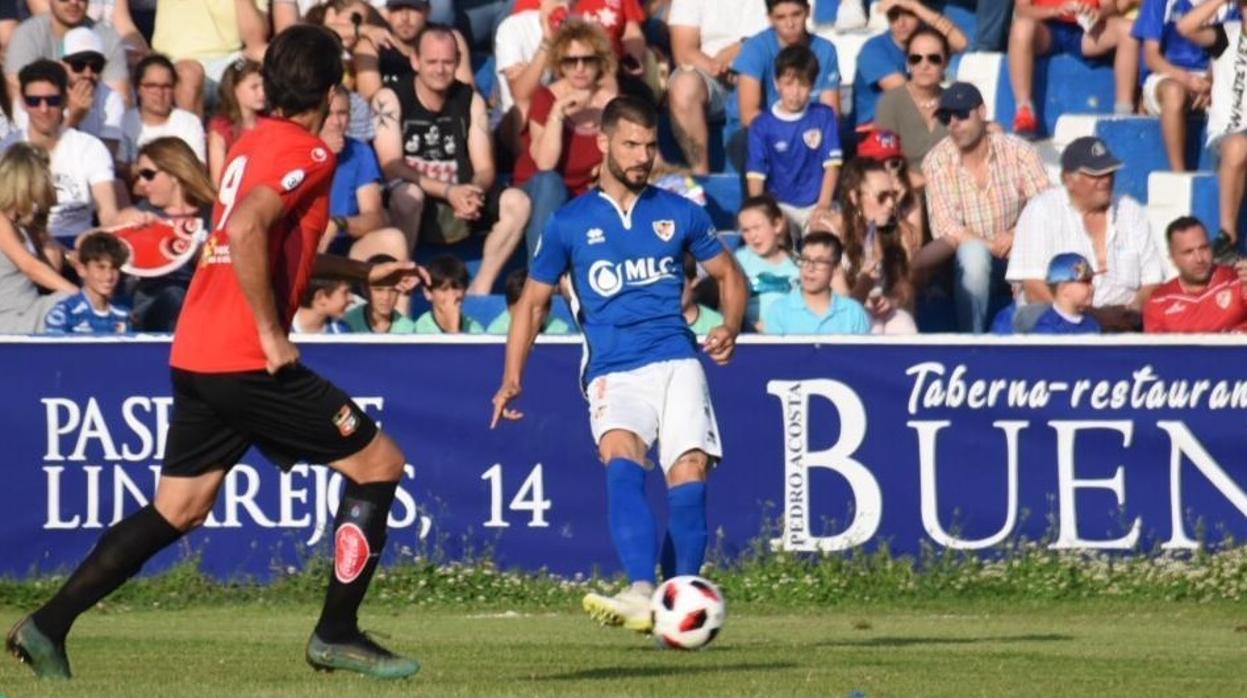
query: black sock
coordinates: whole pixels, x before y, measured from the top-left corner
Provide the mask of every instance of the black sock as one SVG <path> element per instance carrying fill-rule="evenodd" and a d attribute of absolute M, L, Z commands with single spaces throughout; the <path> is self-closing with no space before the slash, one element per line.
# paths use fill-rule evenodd
<path fill-rule="evenodd" d="M 334 565 L 321 616 L 316 628 L 317 637 L 326 642 L 344 642 L 358 634 L 357 614 L 386 541 L 387 519 L 398 482 L 380 482 L 361 485 L 347 479 L 334 524 Z"/>
<path fill-rule="evenodd" d="M 53 598 L 33 614 L 35 625 L 52 639 L 63 642 L 77 616 L 111 593 L 129 578 L 138 572 L 146 561 L 183 535 L 160 515 L 152 505 L 148 505 L 112 527 L 101 537 L 92 551 L 74 572 Z"/>

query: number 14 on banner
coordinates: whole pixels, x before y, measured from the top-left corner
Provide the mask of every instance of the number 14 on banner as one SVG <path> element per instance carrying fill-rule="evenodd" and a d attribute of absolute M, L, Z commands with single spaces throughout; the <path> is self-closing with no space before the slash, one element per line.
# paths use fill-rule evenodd
<path fill-rule="evenodd" d="M 545 520 L 545 512 L 552 507 L 552 502 L 544 497 L 543 469 L 541 464 L 536 464 L 532 469 L 507 507 L 514 512 L 530 512 L 529 527 L 548 527 L 549 523 Z M 484 527 L 510 527 L 509 523 L 504 516 L 504 486 L 502 465 L 498 462 L 482 474 L 481 479 L 490 481 L 490 519 L 484 523 Z"/>

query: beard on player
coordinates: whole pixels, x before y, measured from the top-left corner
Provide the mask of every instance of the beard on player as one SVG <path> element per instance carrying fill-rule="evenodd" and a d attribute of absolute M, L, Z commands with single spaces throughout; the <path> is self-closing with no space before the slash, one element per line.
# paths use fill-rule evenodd
<path fill-rule="evenodd" d="M 612 157 L 608 154 L 606 158 L 606 163 L 608 170 L 614 178 L 635 194 L 641 192 L 647 186 L 649 177 L 653 167 L 654 162 L 652 158 L 633 167 L 625 169 Z"/>

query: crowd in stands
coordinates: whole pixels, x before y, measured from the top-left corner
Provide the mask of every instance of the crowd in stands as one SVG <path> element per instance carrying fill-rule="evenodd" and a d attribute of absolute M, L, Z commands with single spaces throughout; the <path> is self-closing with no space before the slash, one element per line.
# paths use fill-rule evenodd
<path fill-rule="evenodd" d="M 752 285 L 746 329 L 765 334 L 916 334 L 928 314 L 946 310 L 956 331 L 971 333 L 1221 332 L 1247 328 L 1247 264 L 1237 262 L 1237 231 L 1247 180 L 1247 39 L 1241 30 L 1247 0 L 979 0 L 977 33 L 969 34 L 930 0 L 839 0 L 836 25 L 815 27 L 808 0 L 0 0 L 0 37 L 5 79 L 0 89 L 0 333 L 104 334 L 172 331 L 219 191 L 237 185 L 241 172 L 228 165 L 231 145 L 266 116 L 261 64 L 271 36 L 296 22 L 320 24 L 341 38 L 347 78 L 331 98 L 320 136 L 337 161 L 322 251 L 374 262 L 420 259 L 430 279 L 414 296 L 384 285 L 355 287 L 336 279 L 313 279 L 292 324 L 294 333 L 504 334 L 546 222 L 569 200 L 592 190 L 604 164 L 599 139 L 602 111 L 617 94 L 636 95 L 660 108 L 664 146 L 651 181 L 703 203 L 715 145 L 722 143 L 744 201 L 730 212 L 736 231 L 720 231 Z M 1221 192 L 1218 230 L 1184 215 L 1154 236 L 1143 204 L 1114 189 L 1123 161 L 1097 136 L 1078 138 L 1062 149 L 1056 182 L 1032 139 L 1043 128 L 1035 101 L 1036 59 L 1058 52 L 1112 65 L 1115 113 L 1158 116 L 1170 168 L 1187 172 L 1191 116 L 1205 114 Z M 952 78 L 959 53 L 1004 50 L 1016 111 L 1011 124 L 992 121 L 980 86 Z M 695 334 L 721 323 L 714 285 L 691 258 L 683 259 L 684 317 Z M 886 28 L 862 42 L 851 75 L 843 73 L 834 33 L 856 31 L 873 13 Z M 578 332 L 562 298 L 542 331 L 552 335 Z"/>

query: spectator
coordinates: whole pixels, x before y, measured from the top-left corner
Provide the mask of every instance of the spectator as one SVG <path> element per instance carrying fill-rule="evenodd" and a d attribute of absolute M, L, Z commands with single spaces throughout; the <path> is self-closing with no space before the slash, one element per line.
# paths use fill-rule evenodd
<path fill-rule="evenodd" d="M 1097 137 L 1082 137 L 1072 142 L 1061 155 L 1063 187 L 1051 188 L 1028 202 L 1017 223 L 1016 238 L 1007 271 L 1007 280 L 1022 284 L 1025 303 L 1032 305 L 1052 302 L 1052 294 L 1044 280 L 1048 260 L 1062 252 L 1076 252 L 1093 261 L 1095 276 L 1092 314 L 1106 332 L 1136 331 L 1141 328 L 1141 308 L 1163 278 L 1164 264 L 1149 227 L 1145 210 L 1129 196 L 1114 197 L 1115 172 L 1123 166 Z M 1038 311 L 1019 307 L 1013 327 L 1025 333 Z"/>
<path fill-rule="evenodd" d="M 1114 111 L 1117 115 L 1134 113 L 1134 94 L 1138 77 L 1138 45 L 1130 35 L 1132 23 L 1123 13 L 1138 0 L 1017 0 L 1016 12 L 1010 34 L 1008 47 L 1009 71 L 1017 107 L 1013 127 L 1014 132 L 1020 134 L 1034 134 L 1039 131 L 1038 117 L 1032 100 L 1035 58 L 1053 53 L 1067 53 L 1088 58 L 1100 57 L 1113 53 L 1114 72 L 1116 89 Z"/>
<path fill-rule="evenodd" d="M 1170 258 L 1177 269 L 1178 276 L 1156 289 L 1144 306 L 1143 315 L 1144 331 L 1150 333 L 1202 333 L 1247 331 L 1247 288 L 1244 284 L 1247 268 L 1241 263 L 1233 267 L 1215 264 L 1207 230 L 1196 218 L 1185 216 L 1170 222 L 1165 232 Z"/>
<path fill-rule="evenodd" d="M 260 62 L 267 44 L 269 24 L 268 16 L 260 11 L 255 0 L 158 0 L 152 45 L 154 50 L 169 57 L 174 61 L 178 77 L 175 101 L 178 107 L 199 115 L 204 114 L 204 100 L 218 93 L 218 85 L 227 69 L 243 58 Z"/>
<path fill-rule="evenodd" d="M 640 0 L 571 0 L 567 5 L 568 18 L 576 18 L 600 28 L 607 38 L 618 70 L 610 74 L 616 78 L 620 92 L 635 95 L 653 102 L 656 97 L 646 80 L 647 67 L 650 63 L 643 26 L 648 18 Z M 515 4 L 516 11 L 540 8 L 540 0 L 518 0 Z"/>
<path fill-rule="evenodd" d="M 416 79 L 380 90 L 374 100 L 377 123 L 376 151 L 386 176 L 396 184 L 391 188 L 390 211 L 411 241 L 420 236 L 435 243 L 454 244 L 475 233 L 486 232 L 481 265 L 467 292 L 473 294 L 489 293 L 502 268 L 520 240 L 530 212 L 529 198 L 518 188 L 505 188 L 497 182 L 485 101 L 468 86 L 455 80 L 452 73 L 458 62 L 458 46 L 447 28 L 431 25 L 422 32 L 417 44 Z"/>
<path fill-rule="evenodd" d="M 518 7 L 518 0 L 431 0 L 432 8 L 429 17 L 432 23 L 451 26 L 466 38 L 473 51 L 484 52 L 501 28 L 502 23 L 514 6 Z"/>
<path fill-rule="evenodd" d="M 427 24 L 430 8 L 428 0 L 386 0 L 385 12 L 389 27 L 389 35 L 383 39 L 370 32 L 362 34 L 352 49 L 356 91 L 366 100 L 371 100 L 377 90 L 395 83 L 415 79 L 411 59 L 415 46 L 415 39 Z M 456 79 L 466 84 L 474 84 L 469 48 L 461 33 L 455 30 L 455 38 L 460 50 L 460 60 L 455 73 Z"/>
<path fill-rule="evenodd" d="M 918 239 L 926 240 L 928 231 L 922 191 L 916 183 L 925 184 L 921 171 L 916 169 L 911 171 L 904 155 L 903 141 L 895 132 L 885 129 L 871 129 L 857 145 L 857 158 L 878 162 L 892 177 L 894 190 L 898 192 L 897 218 L 912 229 Z M 830 229 L 841 230 L 841 225 L 837 224 Z"/>
<path fill-rule="evenodd" d="M 342 319 L 351 301 L 350 284 L 347 280 L 335 278 L 311 277 L 292 321 L 291 331 L 295 334 L 340 334 L 349 333 L 350 329 Z"/>
<path fill-rule="evenodd" d="M 992 308 L 1006 305 L 1012 292 L 1004 280 L 1018 218 L 1027 202 L 1051 185 L 1037 150 L 1017 137 L 990 132 L 981 94 L 969 83 L 953 83 L 942 95 L 936 117 L 948 127 L 949 135 L 929 152 L 922 165 L 933 240 L 914 261 L 915 272 L 924 275 L 953 258 L 955 267 L 954 295 L 959 329 L 963 332 L 983 333 L 987 328 Z M 1045 265 L 1051 254 L 1034 263 Z M 1042 268 L 1034 274 L 1037 280 L 1046 269 Z"/>
<path fill-rule="evenodd" d="M 787 216 L 798 229 L 805 229 L 814 212 L 830 213 L 843 156 L 840 145 L 838 117 L 833 107 L 810 101 L 812 87 L 818 73 L 818 62 L 814 54 L 803 45 L 795 44 L 783 49 L 775 60 L 775 71 L 781 99 L 754 121 L 748 133 L 747 193 L 754 197 L 766 190 L 772 193 Z"/>
<path fill-rule="evenodd" d="M 948 42 L 944 35 L 929 27 L 921 27 L 912 34 L 907 44 L 908 79 L 900 86 L 887 91 L 879 101 L 875 121 L 875 127 L 892 131 L 899 135 L 904 156 L 911 171 L 919 172 L 925 155 L 947 135 L 947 127 L 936 117 L 947 65 L 951 56 Z"/>
<path fill-rule="evenodd" d="M 128 65 L 132 66 L 135 59 L 141 58 L 151 51 L 147 39 L 137 25 L 130 9 L 130 0 L 87 0 L 87 15 L 96 25 L 111 28 L 121 38 L 123 51 L 126 56 Z M 43 14 L 49 11 L 50 0 L 28 0 L 32 15 Z M 148 16 L 154 18 L 155 0 L 137 0 L 136 9 L 149 11 Z"/>
<path fill-rule="evenodd" d="M 1148 114 L 1160 117 L 1165 146 L 1171 169 L 1179 172 L 1186 171 L 1186 135 L 1188 114 L 1206 109 L 1210 102 L 1212 84 L 1209 78 L 1210 58 L 1208 50 L 1183 37 L 1177 30 L 1177 22 L 1200 3 L 1189 0 L 1143 0 L 1141 12 L 1133 27 L 1132 36 L 1143 43 L 1143 54 L 1146 67 L 1150 72 L 1142 87 L 1142 103 Z M 1230 19 L 1239 19 L 1236 5 L 1221 5 L 1215 20 L 1220 23 Z"/>
<path fill-rule="evenodd" d="M 684 254 L 683 269 L 685 282 L 682 293 L 682 312 L 690 330 L 697 337 L 705 336 L 713 329 L 722 325 L 724 321 L 722 314 L 706 305 L 697 302 L 698 265 L 694 256 L 688 253 Z"/>
<path fill-rule="evenodd" d="M 766 0 L 770 28 L 744 41 L 732 67 L 739 73 L 737 89 L 741 123 L 748 128 L 755 119 L 781 100 L 778 84 L 781 76 L 777 59 L 782 50 L 791 46 L 802 46 L 812 53 L 814 70 L 808 86 L 812 93 L 806 97 L 834 109 L 837 116 L 841 112 L 839 63 L 835 46 L 825 38 L 809 35 L 806 26 L 810 11 L 809 0 Z"/>
<path fill-rule="evenodd" d="M 209 170 L 213 182 L 219 184 L 225 165 L 225 159 L 229 150 L 245 131 L 254 127 L 257 119 L 265 107 L 265 96 L 260 64 L 249 59 L 239 58 L 224 70 L 220 78 L 219 89 L 219 111 L 207 123 L 207 146 Z"/>
<path fill-rule="evenodd" d="M 801 270 L 800 285 L 783 298 L 770 305 L 763 321 L 766 334 L 788 335 L 870 334 L 871 322 L 860 302 L 834 292 L 831 285 L 835 271 L 840 265 L 842 247 L 840 241 L 829 232 L 811 232 L 803 239 L 798 264 Z"/>
<path fill-rule="evenodd" d="M 1014 13 L 1014 0 L 981 0 L 976 3 L 976 35 L 972 51 L 980 52 L 991 52 L 1002 53 L 1006 50 L 1010 21 Z"/>
<path fill-rule="evenodd" d="M 177 74 L 171 61 L 161 54 L 150 54 L 139 61 L 134 71 L 134 85 L 137 96 L 137 107 L 126 112 L 122 127 L 122 139 L 118 160 L 127 165 L 133 164 L 141 147 L 154 140 L 166 136 L 179 138 L 190 148 L 200 163 L 207 163 L 203 124 L 193 113 L 174 107 L 173 96 L 177 81 Z M 126 181 L 134 179 L 132 173 Z"/>
<path fill-rule="evenodd" d="M 862 303 L 871 316 L 871 331 L 875 334 L 915 334 L 917 329 L 912 316 L 915 294 L 910 277 L 911 260 L 920 250 L 922 243 L 915 230 L 896 218 L 896 206 L 899 196 L 891 176 L 883 166 L 871 160 L 859 159 L 847 165 L 841 192 L 843 224 L 841 239 L 843 246 L 841 265 L 844 272 L 835 285 L 837 291 Z"/>
<path fill-rule="evenodd" d="M 501 78 L 498 82 L 499 109 L 502 117 L 499 133 L 500 140 L 512 150 L 519 151 L 519 135 L 526 121 L 530 103 L 538 87 L 548 81 L 546 70 L 552 38 L 568 14 L 567 0 L 541 0 L 538 9 L 519 9 L 504 19 L 498 27 L 494 43 L 495 70 Z"/>
<path fill-rule="evenodd" d="M 968 43 L 964 33 L 947 17 L 927 7 L 919 0 L 882 0 L 879 7 L 887 15 L 889 31 L 874 37 L 864 44 L 857 58 L 857 72 L 853 88 L 854 117 L 858 126 L 874 121 L 877 101 L 884 92 L 904 85 L 907 66 L 907 55 L 905 50 L 910 38 L 919 27 L 925 24 L 934 28 L 945 37 L 953 53 L 964 51 Z"/>
<path fill-rule="evenodd" d="M 479 334 L 484 332 L 484 327 L 463 312 L 463 305 L 469 278 L 468 271 L 462 260 L 450 255 L 442 255 L 431 260 L 427 267 L 429 282 L 421 290 L 432 307 L 415 321 L 415 332 L 419 334 Z"/>
<path fill-rule="evenodd" d="M 343 319 L 350 331 L 355 333 L 408 334 L 415 332 L 415 322 L 396 309 L 400 294 L 398 288 L 393 285 L 366 284 L 363 291 L 368 302 L 348 310 Z M 377 254 L 365 261 L 372 265 L 398 261 L 394 258 L 383 254 Z"/>
<path fill-rule="evenodd" d="M 0 334 L 25 334 L 43 331 L 46 313 L 60 301 L 80 291 L 58 272 L 64 258 L 62 247 L 47 236 L 44 224 L 46 213 L 56 202 L 56 191 L 53 185 L 46 152 L 36 146 L 17 144 L 10 147 L 0 159 L 0 288 Z M 50 292 L 43 296 L 41 289 Z"/>
<path fill-rule="evenodd" d="M 598 27 L 577 21 L 567 21 L 554 36 L 549 54 L 549 68 L 559 78 L 547 87 L 538 87 L 533 97 L 526 126 L 521 136 L 522 148 L 515 170 L 513 184 L 523 188 L 533 205 L 525 233 L 527 252 L 531 259 L 545 224 L 553 213 L 569 199 L 588 191 L 595 182 L 603 157 L 597 141 L 602 113 L 606 104 L 617 94 L 612 81 L 615 57 L 605 36 Z"/>
<path fill-rule="evenodd" d="M 126 107 L 121 95 L 99 80 L 105 61 L 102 44 L 93 30 L 86 27 L 77 27 L 65 33 L 61 63 L 68 73 L 68 89 L 64 124 L 100 139 L 114 156 L 117 152 L 122 134 L 122 123 Z M 28 120 L 24 111 L 18 111 L 17 126 L 25 127 Z"/>
<path fill-rule="evenodd" d="M 77 253 L 83 287 L 79 294 L 62 300 L 49 311 L 45 320 L 45 332 L 52 334 L 92 334 L 96 335 L 127 334 L 132 331 L 130 308 L 113 303 L 122 276 L 121 269 L 129 257 L 128 248 L 112 234 L 100 231 L 83 236 L 78 246 Z"/>
<path fill-rule="evenodd" d="M 1075 334 L 1101 334 L 1101 329 L 1095 318 L 1086 314 L 1091 305 L 1094 291 L 1092 285 L 1094 275 L 1090 263 L 1081 255 L 1074 252 L 1055 255 L 1049 264 L 1045 279 L 1053 300 L 1051 306 L 1036 320 L 1032 334 L 1070 335 Z"/>
<path fill-rule="evenodd" d="M 1206 0 L 1191 11 L 1179 22 L 1178 29 L 1183 36 L 1200 46 L 1209 47 L 1213 60 L 1213 84 L 1230 87 L 1214 90 L 1209 110 L 1208 145 L 1218 156 L 1220 230 L 1213 253 L 1220 258 L 1232 257 L 1237 246 L 1241 209 L 1247 185 L 1247 91 L 1237 87 L 1247 83 L 1247 67 L 1243 60 L 1245 42 L 1242 17 L 1245 7 L 1241 0 L 1238 4 L 1239 18 L 1216 24 L 1212 21 L 1227 5 L 1232 9 L 1235 0 Z"/>
<path fill-rule="evenodd" d="M 798 284 L 801 273 L 787 250 L 788 226 L 780 207 L 772 197 L 764 194 L 750 197 L 743 202 L 738 217 L 738 223 L 745 245 L 735 250 L 735 256 L 749 282 L 750 296 L 746 309 L 746 322 L 758 331 L 763 331 L 761 324 L 771 305 L 789 294 Z"/>
<path fill-rule="evenodd" d="M 15 115 L 13 109 L 15 105 L 10 92 L 7 81 L 0 80 L 0 142 L 6 140 L 17 128 L 14 123 Z"/>
<path fill-rule="evenodd" d="M 668 97 L 674 134 L 686 160 L 694 174 L 708 174 L 710 170 L 708 147 L 709 139 L 707 122 L 722 120 L 726 114 L 727 102 L 734 88 L 734 72 L 731 67 L 742 48 L 742 39 L 765 31 L 768 25 L 764 0 L 673 0 L 668 18 L 675 69 L 668 82 Z"/>
<path fill-rule="evenodd" d="M 63 66 L 53 61 L 38 60 L 24 67 L 19 74 L 20 92 L 29 120 L 28 126 L 10 136 L 10 141 L 17 140 L 37 145 L 50 153 L 52 175 L 57 191 L 56 204 L 49 213 L 48 230 L 55 237 L 72 238 L 91 227 L 93 214 L 105 228 L 117 222 L 118 202 L 112 158 L 104 144 L 94 137 L 63 125 L 68 76 Z"/>
<path fill-rule="evenodd" d="M 113 29 L 107 26 L 98 26 L 87 14 L 88 3 L 77 0 L 52 0 L 49 5 L 49 13 L 32 16 L 17 27 L 8 45 L 3 63 L 10 94 L 19 94 L 18 74 L 22 68 L 40 59 L 56 61 L 62 59 L 62 47 L 70 30 L 79 27 L 93 28 L 102 46 L 101 52 L 106 58 L 102 71 L 96 75 L 123 99 L 129 102 L 129 82 L 125 52 L 121 39 Z"/>
<path fill-rule="evenodd" d="M 137 188 L 142 195 L 133 208 L 121 213 L 120 220 L 142 221 L 146 215 L 179 227 L 192 237 L 210 228 L 213 203 L 216 198 L 214 188 L 196 155 L 181 138 L 166 136 L 151 141 L 139 149 L 134 166 Z M 190 262 L 161 276 L 132 279 L 127 285 L 127 293 L 132 299 L 136 330 L 148 332 L 172 332 L 196 266 Z"/>
<path fill-rule="evenodd" d="M 493 320 L 489 324 L 485 331 L 486 334 L 507 336 L 511 323 L 513 310 L 520 297 L 527 278 L 527 269 L 516 269 L 509 273 L 505 281 L 505 287 L 506 309 Z M 545 308 L 545 319 L 540 332 L 549 335 L 564 335 L 575 334 L 574 330 L 563 320 L 553 316 L 550 312 L 550 305 Z"/>

